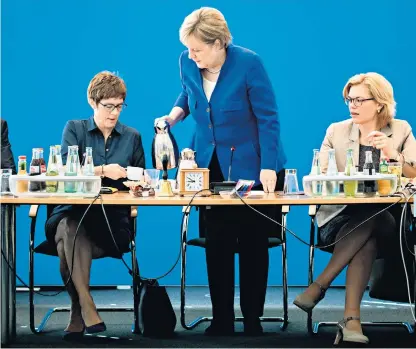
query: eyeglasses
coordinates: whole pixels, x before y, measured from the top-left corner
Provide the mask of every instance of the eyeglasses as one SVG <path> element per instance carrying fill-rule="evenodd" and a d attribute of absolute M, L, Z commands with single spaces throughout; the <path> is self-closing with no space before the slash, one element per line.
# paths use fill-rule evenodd
<path fill-rule="evenodd" d="M 98 103 L 103 106 L 109 113 L 112 113 L 116 108 L 118 112 L 121 112 L 123 108 L 123 107 L 127 107 L 127 104 L 125 103 L 120 104 L 116 105 L 110 104 L 104 104 L 100 102 Z"/>
<path fill-rule="evenodd" d="M 361 98 L 359 97 L 355 98 L 351 98 L 347 97 L 346 99 L 345 97 L 345 103 L 348 107 L 352 102 L 354 105 L 354 106 L 359 107 L 361 106 L 363 102 L 371 100 L 373 100 L 376 98 Z"/>

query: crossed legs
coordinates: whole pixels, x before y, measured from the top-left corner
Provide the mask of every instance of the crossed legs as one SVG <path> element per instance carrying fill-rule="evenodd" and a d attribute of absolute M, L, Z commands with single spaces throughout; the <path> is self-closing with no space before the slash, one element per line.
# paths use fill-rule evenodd
<path fill-rule="evenodd" d="M 364 223 L 343 239 L 336 244 L 331 259 L 326 267 L 316 280 L 317 284 L 312 283 L 304 293 L 313 299 L 318 299 L 320 292 L 319 283 L 324 289 L 328 288 L 341 271 L 347 266 L 346 291 L 344 317 L 360 317 L 360 306 L 364 291 L 368 284 L 371 273 L 373 263 L 377 256 L 378 248 L 384 239 L 388 239 L 391 234 L 397 228 L 394 217 L 389 212 L 385 211 L 384 212 Z M 375 206 L 364 211 L 359 209 L 354 210 L 350 220 L 341 228 L 336 237 L 336 240 L 344 236 L 357 226 L 380 209 Z M 352 320 L 347 323 L 347 328 L 356 331 L 362 332 L 361 325 L 358 320 Z"/>
<path fill-rule="evenodd" d="M 82 321 L 83 319 L 86 326 L 90 326 L 103 322 L 98 313 L 89 289 L 91 263 L 93 258 L 98 258 L 103 255 L 104 251 L 96 246 L 89 240 L 83 227 L 80 226 L 76 240 L 74 249 L 74 242 L 78 221 L 65 216 L 58 225 L 55 240 L 60 261 L 60 269 L 63 280 L 66 284 L 72 269 L 71 281 L 68 283 L 67 288 L 71 301 L 71 310 L 69 323 L 66 330 L 72 332 L 82 331 L 84 325 Z"/>

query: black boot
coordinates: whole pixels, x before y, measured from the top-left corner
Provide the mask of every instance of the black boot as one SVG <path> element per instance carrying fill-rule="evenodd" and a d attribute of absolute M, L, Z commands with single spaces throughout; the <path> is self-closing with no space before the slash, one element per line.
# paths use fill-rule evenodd
<path fill-rule="evenodd" d="M 211 324 L 205 331 L 205 335 L 210 336 L 229 336 L 233 335 L 235 330 L 234 327 L 234 322 L 228 323 L 230 322 L 226 323 L 222 322 L 213 320 Z"/>
<path fill-rule="evenodd" d="M 248 336 L 259 336 L 263 335 L 263 329 L 260 321 L 259 318 L 251 318 L 249 319 L 244 319 L 244 334 Z"/>

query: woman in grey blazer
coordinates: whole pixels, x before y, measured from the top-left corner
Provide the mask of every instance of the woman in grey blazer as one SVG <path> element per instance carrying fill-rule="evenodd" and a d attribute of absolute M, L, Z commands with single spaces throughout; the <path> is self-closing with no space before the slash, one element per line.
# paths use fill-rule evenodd
<path fill-rule="evenodd" d="M 305 292 L 296 297 L 294 304 L 306 312 L 310 312 L 324 296 L 326 290 L 343 269 L 347 266 L 346 295 L 344 318 L 338 324 L 339 329 L 335 341 L 337 345 L 340 340 L 367 344 L 370 340 L 363 335 L 360 320 L 360 305 L 362 297 L 369 280 L 374 260 L 387 252 L 397 237 L 397 223 L 395 217 L 387 210 L 372 218 L 382 208 L 377 205 L 366 205 L 365 211 L 359 206 L 338 206 L 322 205 L 317 214 L 320 244 L 325 245 L 333 243 L 343 237 L 331 250 L 332 256 L 326 268 L 308 288 Z M 321 159 L 322 169 L 325 173 L 328 166 L 327 150 L 335 149 L 337 166 L 340 171 L 344 171 L 346 160 L 346 151 L 351 147 L 354 151 L 355 162 L 361 171 L 365 160 L 365 151 L 371 150 L 375 167 L 377 172 L 381 154 L 402 165 L 403 175 L 409 177 L 416 177 L 416 142 L 410 126 L 406 121 L 394 119 L 395 113 L 395 104 L 392 85 L 382 76 L 376 73 L 367 73 L 353 76 L 344 87 L 343 94 L 345 101 L 349 108 L 351 119 L 331 124 L 321 147 Z"/>

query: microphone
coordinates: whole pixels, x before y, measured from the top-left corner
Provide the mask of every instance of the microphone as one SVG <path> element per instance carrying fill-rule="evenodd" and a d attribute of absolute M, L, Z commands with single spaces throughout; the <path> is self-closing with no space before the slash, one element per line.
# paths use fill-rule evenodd
<path fill-rule="evenodd" d="M 211 182 L 210 185 L 210 190 L 215 194 L 219 194 L 220 191 L 232 191 L 236 185 L 236 181 L 231 181 L 231 174 L 232 166 L 233 156 L 235 149 L 234 145 L 230 148 L 231 152 L 230 157 L 230 162 L 228 172 L 228 180 L 225 180 L 221 182 Z"/>
<path fill-rule="evenodd" d="M 228 180 L 226 181 L 230 182 L 231 180 L 231 172 L 232 166 L 233 156 L 235 149 L 235 148 L 233 145 L 231 148 L 231 152 L 230 161 L 228 175 Z"/>

